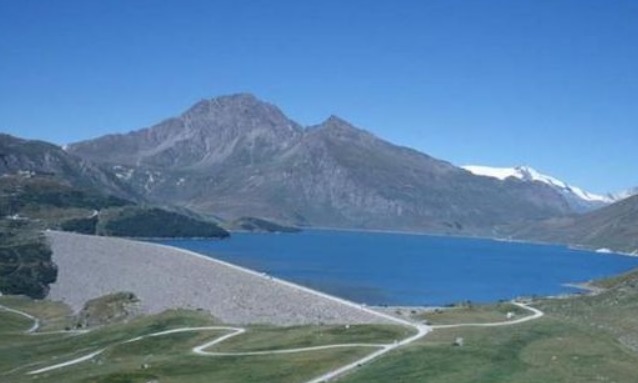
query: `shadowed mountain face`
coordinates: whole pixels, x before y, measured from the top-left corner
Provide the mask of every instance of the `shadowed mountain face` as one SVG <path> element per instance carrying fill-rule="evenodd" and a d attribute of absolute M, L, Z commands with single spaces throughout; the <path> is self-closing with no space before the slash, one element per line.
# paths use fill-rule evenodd
<path fill-rule="evenodd" d="M 413 150 L 388 143 L 333 116 L 317 126 L 304 128 L 288 118 L 277 108 L 250 95 L 239 94 L 199 102 L 179 117 L 168 119 L 152 127 L 123 135 L 112 135 L 71 145 L 67 151 L 84 158 L 107 164 L 137 191 L 152 201 L 180 205 L 200 212 L 230 219 L 245 216 L 258 216 L 299 225 L 429 231 L 465 234 L 490 234 L 496 226 L 526 220 L 552 217 L 570 212 L 566 202 L 558 193 L 541 184 L 531 184 L 512 179 L 502 181 L 473 175 L 466 171 Z"/>
<path fill-rule="evenodd" d="M 514 235 L 520 238 L 565 243 L 584 246 L 591 248 L 603 248 L 612 249 L 616 251 L 633 252 L 638 254 L 638 194 L 593 212 L 581 216 L 550 219 L 539 223 L 522 228 Z"/>
<path fill-rule="evenodd" d="M 99 190 L 106 194 L 110 194 L 125 198 L 136 199 L 137 195 L 128 185 L 120 180 L 111 170 L 87 161 L 66 152 L 61 148 L 55 145 L 40 141 L 20 139 L 6 134 L 0 134 L 0 175 L 11 174 L 44 174 L 56 176 L 60 180 L 67 182 L 74 187 L 82 189 Z"/>

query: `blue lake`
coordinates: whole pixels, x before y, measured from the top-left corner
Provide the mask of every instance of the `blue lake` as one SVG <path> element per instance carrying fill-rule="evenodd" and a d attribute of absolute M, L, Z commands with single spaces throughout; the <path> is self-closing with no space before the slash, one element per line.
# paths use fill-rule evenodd
<path fill-rule="evenodd" d="M 575 283 L 620 273 L 638 266 L 638 259 L 620 255 L 595 253 L 570 249 L 566 247 L 497 241 L 493 240 L 419 235 L 317 230 L 293 234 L 270 234 L 236 233 L 228 240 L 220 241 L 198 240 L 173 240 L 160 242 L 208 255 L 357 302 L 373 305 L 441 305 L 467 300 L 475 302 L 489 302 L 529 295 L 551 295 L 579 291 L 563 285 L 567 283 Z"/>

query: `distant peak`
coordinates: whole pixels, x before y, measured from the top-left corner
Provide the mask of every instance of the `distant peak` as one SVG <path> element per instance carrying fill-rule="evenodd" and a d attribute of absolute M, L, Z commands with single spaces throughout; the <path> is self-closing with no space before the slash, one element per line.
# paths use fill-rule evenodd
<path fill-rule="evenodd" d="M 213 99 L 202 99 L 196 103 L 184 113 L 184 116 L 190 116 L 209 113 L 211 110 L 228 109 L 235 109 L 239 108 L 246 109 L 268 109 L 266 110 L 278 109 L 273 105 L 261 100 L 251 93 L 237 93 L 235 94 L 225 95 L 212 98 Z"/>
<path fill-rule="evenodd" d="M 214 105 L 248 105 L 267 104 L 266 102 L 261 100 L 254 95 L 250 93 L 238 93 L 234 94 L 226 95 L 215 97 L 209 100 L 205 100 L 203 101 Z"/>
<path fill-rule="evenodd" d="M 334 115 L 331 115 L 318 126 L 321 128 L 332 130 L 342 130 L 366 132 L 356 127 L 352 124 L 346 120 L 338 116 Z"/>
<path fill-rule="evenodd" d="M 570 185 L 554 177 L 541 173 L 529 166 L 518 166 L 509 168 L 503 167 L 494 167 L 484 166 L 469 165 L 461 167 L 476 175 L 496 178 L 500 180 L 504 180 L 508 178 L 515 178 L 523 181 L 532 182 L 540 182 L 548 185 L 564 193 L 568 193 L 575 196 L 580 199 L 586 201 L 604 203 L 608 203 L 612 202 L 610 198 L 606 196 L 599 195 L 585 191 L 580 188 Z"/>
<path fill-rule="evenodd" d="M 244 100 L 255 101 L 259 101 L 259 100 L 254 94 L 246 92 L 241 92 L 243 93 L 238 93 L 226 95 L 221 96 L 213 98 L 211 101 L 220 100 Z"/>
<path fill-rule="evenodd" d="M 336 115 L 332 114 L 322 123 L 325 124 L 342 124 L 351 125 L 349 122 Z"/>

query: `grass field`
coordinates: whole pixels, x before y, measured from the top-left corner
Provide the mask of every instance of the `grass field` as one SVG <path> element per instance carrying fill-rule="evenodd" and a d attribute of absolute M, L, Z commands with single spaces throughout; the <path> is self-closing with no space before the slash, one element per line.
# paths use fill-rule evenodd
<path fill-rule="evenodd" d="M 635 383 L 638 379 L 638 280 L 633 273 L 603 282 L 607 290 L 596 295 L 538 301 L 533 304 L 545 312 L 545 317 L 525 323 L 499 327 L 464 327 L 437 329 L 419 341 L 393 351 L 372 363 L 365 365 L 338 380 L 345 383 L 425 382 L 430 383 L 538 383 L 592 383 L 596 382 Z M 198 356 L 189 351 L 194 347 L 227 334 L 228 330 L 201 331 L 146 338 L 137 342 L 121 344 L 125 339 L 179 327 L 221 325 L 203 312 L 173 311 L 101 327 L 85 335 L 27 335 L 21 332 L 31 327 L 33 321 L 15 314 L 0 311 L 0 382 L 118 382 L 205 383 L 302 382 L 370 354 L 371 348 L 355 347 L 279 355 L 239 356 Z M 342 343 L 389 343 L 413 334 L 413 329 L 397 326 L 353 326 L 249 327 L 246 332 L 213 347 L 209 351 L 232 352 L 274 350 Z M 494 305 L 456 307 L 418 317 L 433 324 L 489 323 L 507 321 L 506 314 L 513 311 L 518 319 L 530 314 L 515 305 L 502 303 Z M 69 321 L 70 313 L 64 305 L 12 297 L 0 297 L 0 303 L 32 314 L 42 319 L 45 328 L 60 329 Z M 69 360 L 106 347 L 106 351 L 91 361 L 35 376 L 27 376 L 24 372 Z M 453 345 L 458 337 L 464 338 L 463 346 Z"/>
<path fill-rule="evenodd" d="M 543 318 L 535 321 L 513 326 L 490 328 L 461 328 L 436 331 L 417 343 L 384 358 L 343 379 L 343 383 L 366 382 L 394 382 L 461 383 L 465 382 L 516 383 L 561 382 L 570 383 L 593 382 L 636 382 L 638 356 L 630 352 L 611 337 L 551 318 Z M 466 345 L 458 347 L 452 345 L 456 337 L 463 337 Z"/>
<path fill-rule="evenodd" d="M 69 333 L 30 335 L 22 333 L 33 325 L 31 320 L 7 311 L 0 311 L 0 381 L 15 382 L 146 382 L 156 380 L 163 382 L 298 382 L 310 379 L 328 370 L 358 359 L 370 353 L 372 348 L 355 347 L 281 355 L 243 356 L 199 356 L 190 352 L 193 347 L 229 333 L 223 330 L 186 332 L 147 338 L 131 343 L 121 343 L 135 337 L 175 328 L 220 325 L 215 319 L 201 312 L 176 310 L 98 328 L 86 334 L 74 335 Z M 246 333 L 232 338 L 213 350 L 228 352 L 270 350 L 323 345 L 337 343 L 382 343 L 404 338 L 412 333 L 412 329 L 396 326 L 359 325 L 353 326 L 249 327 Z M 27 312 L 40 318 L 45 322 L 61 324 L 70 316 L 64 305 L 12 297 L 0 297 L 0 304 Z M 33 376 L 25 374 L 29 371 L 56 364 L 88 354 L 106 347 L 106 352 L 89 361 Z M 50 327 L 60 329 L 60 325 Z"/>
<path fill-rule="evenodd" d="M 513 313 L 517 319 L 531 314 L 527 311 L 508 302 L 495 305 L 463 305 L 429 312 L 417 315 L 415 319 L 427 321 L 430 325 L 442 325 L 466 323 L 489 323 L 507 321 L 507 313 Z"/>
<path fill-rule="evenodd" d="M 612 382 L 619 383 L 634 383 L 638 381 L 638 278 L 635 272 L 601 282 L 608 290 L 596 295 L 538 301 L 534 305 L 545 312 L 545 316 L 532 322 L 502 327 L 464 327 L 436 330 L 423 339 L 372 364 L 362 367 L 357 373 L 344 377 L 343 383 L 408 382 L 448 383 L 535 383 L 539 382 L 564 383 Z M 453 308 L 439 314 L 431 313 L 425 317 L 434 324 L 445 324 L 503 320 L 503 312 L 512 308 L 502 305 Z M 458 337 L 464 338 L 464 345 L 460 347 L 452 345 Z"/>

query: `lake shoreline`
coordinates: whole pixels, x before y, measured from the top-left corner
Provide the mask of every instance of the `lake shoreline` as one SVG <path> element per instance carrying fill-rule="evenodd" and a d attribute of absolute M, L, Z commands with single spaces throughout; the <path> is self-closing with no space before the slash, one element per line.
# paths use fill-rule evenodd
<path fill-rule="evenodd" d="M 632 257 L 638 257 L 638 251 L 631 252 L 626 252 L 612 249 L 596 247 L 590 247 L 578 244 L 558 242 L 550 242 L 537 240 L 499 237 L 490 236 L 477 234 L 473 235 L 467 234 L 442 233 L 432 232 L 423 232 L 407 230 L 367 229 L 332 227 L 320 226 L 322 227 L 303 227 L 303 231 L 313 231 L 311 230 L 324 231 L 353 232 L 386 234 L 409 235 L 448 238 L 477 239 L 492 240 L 492 241 L 528 244 L 548 246 L 556 246 L 563 247 L 577 251 L 590 252 L 602 254 L 618 255 Z"/>
<path fill-rule="evenodd" d="M 372 307 L 380 306 L 439 307 L 469 300 L 478 304 L 487 304 L 519 297 L 541 296 L 546 297 L 573 293 L 574 287 L 569 285 L 623 273 L 637 267 L 636 257 L 608 256 L 586 251 L 575 255 L 574 250 L 559 246 L 540 246 L 536 244 L 443 236 L 374 233 L 349 230 L 306 230 L 291 236 L 273 236 L 260 233 L 241 233 L 226 241 L 165 241 L 161 243 L 189 250 L 254 270 Z"/>

